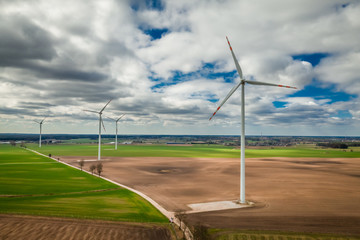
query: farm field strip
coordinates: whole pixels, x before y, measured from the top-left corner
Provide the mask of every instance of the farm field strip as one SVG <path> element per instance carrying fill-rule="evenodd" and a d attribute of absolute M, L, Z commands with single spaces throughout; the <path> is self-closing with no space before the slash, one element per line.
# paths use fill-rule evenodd
<path fill-rule="evenodd" d="M 240 154 L 240 150 L 238 148 L 219 145 L 195 145 L 183 146 L 161 145 L 119 145 L 118 150 L 114 150 L 114 145 L 102 145 L 102 157 L 164 157 L 199 158 L 239 158 Z M 277 157 L 305 157 L 328 158 L 360 158 L 360 148 L 354 147 L 345 151 L 338 149 L 328 149 L 318 148 L 314 145 L 310 146 L 306 145 L 298 145 L 300 146 L 284 147 L 273 147 L 275 148 L 265 147 L 260 149 L 256 148 L 246 148 L 246 158 Z M 52 154 L 56 156 L 93 156 L 97 156 L 98 145 L 83 144 L 69 145 L 64 144 L 50 145 L 45 145 L 40 149 L 34 144 L 30 144 L 29 147 L 46 155 Z"/>
<path fill-rule="evenodd" d="M 7 146 L 0 146 L 0 161 L 2 173 L 0 177 L 0 213 L 7 213 L 84 218 L 114 220 L 132 222 L 142 222 L 167 223 L 167 218 L 162 215 L 157 209 L 138 195 L 116 185 L 86 173 L 52 160 L 47 157 L 40 156 L 23 149 Z M 12 162 L 13 159 L 17 163 L 28 163 L 32 162 L 41 163 L 54 163 L 52 164 L 5 164 Z"/>
<path fill-rule="evenodd" d="M 291 232 L 285 233 L 287 232 L 263 231 L 238 231 L 227 230 L 229 231 L 223 230 L 214 229 L 210 231 L 212 233 L 213 239 L 220 240 L 331 240 L 355 240 L 360 238 L 355 236 L 351 236 L 331 234 L 301 233 Z"/>

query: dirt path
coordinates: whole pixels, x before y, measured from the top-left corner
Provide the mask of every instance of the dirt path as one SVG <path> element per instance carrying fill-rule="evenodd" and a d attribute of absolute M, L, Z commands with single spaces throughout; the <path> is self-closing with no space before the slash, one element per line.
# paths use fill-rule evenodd
<path fill-rule="evenodd" d="M 210 227 L 279 230 L 295 231 L 349 233 L 360 234 L 360 163 L 360 159 L 288 158 L 260 158 L 246 160 L 246 199 L 257 203 L 255 208 L 248 209 L 238 209 L 204 213 L 190 214 L 187 219 L 193 223 L 202 222 Z M 125 158 L 107 157 L 103 161 L 104 169 L 104 176 L 118 182 L 122 183 L 146 194 L 168 210 L 173 211 L 178 209 L 191 210 L 187 204 L 232 200 L 238 199 L 239 193 L 239 159 L 181 158 L 143 158 L 129 157 Z M 76 160 L 90 157 L 61 157 L 59 158 L 77 166 Z M 86 163 L 84 168 L 88 169 L 91 163 Z"/>
<path fill-rule="evenodd" d="M 171 240 L 171 234 L 168 228 L 149 224 L 141 224 L 129 223 L 106 221 L 92 220 L 72 219 L 48 217 L 21 216 L 13 215 L 0 215 L 0 239 L 15 240 L 23 239 L 32 240 L 39 240 L 44 239 L 54 240 L 52 239 L 61 240 L 75 239 L 79 240 L 83 239 L 90 240 L 99 240 L 97 239 L 108 240 L 116 239 L 123 240 Z"/>

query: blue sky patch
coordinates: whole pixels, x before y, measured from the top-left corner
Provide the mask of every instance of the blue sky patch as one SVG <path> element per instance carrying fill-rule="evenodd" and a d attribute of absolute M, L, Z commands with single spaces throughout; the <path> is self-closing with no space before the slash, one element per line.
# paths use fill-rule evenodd
<path fill-rule="evenodd" d="M 209 79 L 224 78 L 225 82 L 229 83 L 233 82 L 236 77 L 239 77 L 235 74 L 237 74 L 237 71 L 236 70 L 229 72 L 217 72 L 213 70 L 216 69 L 216 64 L 214 63 L 205 63 L 202 68 L 202 69 L 198 71 L 201 75 L 203 77 Z"/>
<path fill-rule="evenodd" d="M 339 110 L 336 116 L 337 117 L 344 119 L 348 118 L 352 118 L 352 114 L 347 110 Z"/>
<path fill-rule="evenodd" d="M 295 60 L 305 61 L 309 62 L 314 66 L 318 65 L 322 59 L 327 57 L 331 55 L 327 53 L 313 53 L 311 54 L 304 54 L 294 55 L 291 57 Z"/>
<path fill-rule="evenodd" d="M 157 84 L 155 84 L 155 85 L 151 87 L 151 90 L 154 92 L 159 92 L 158 90 L 164 87 L 175 85 L 178 83 L 176 82 L 161 82 Z"/>
<path fill-rule="evenodd" d="M 305 87 L 304 89 L 293 94 L 289 95 L 289 97 L 311 97 L 317 100 L 325 99 L 329 99 L 331 103 L 343 101 L 348 101 L 357 97 L 358 96 L 339 91 L 336 90 L 336 86 L 337 85 L 333 84 L 324 88 L 320 87 L 323 85 L 318 81 L 314 79 L 311 84 L 306 86 Z"/>
<path fill-rule="evenodd" d="M 273 104 L 275 108 L 285 108 L 285 107 L 287 103 L 288 102 L 280 101 L 274 101 Z"/>
<path fill-rule="evenodd" d="M 131 5 L 131 8 L 136 11 L 137 11 L 145 9 L 149 9 L 161 11 L 164 9 L 164 6 L 161 0 L 147 0 L 143 1 L 130 1 Z"/>
<path fill-rule="evenodd" d="M 165 28 L 166 29 L 152 29 L 144 30 L 144 33 L 151 36 L 153 40 L 159 39 L 165 34 L 169 32 L 169 30 Z"/>
<path fill-rule="evenodd" d="M 184 82 L 200 78 L 210 79 L 223 78 L 225 82 L 230 83 L 235 82 L 238 77 L 237 72 L 236 70 L 229 72 L 216 72 L 216 67 L 217 69 L 216 63 L 204 63 L 202 67 L 198 70 L 193 72 L 188 73 L 184 73 L 181 71 L 172 71 L 173 75 L 172 76 L 169 80 L 165 81 L 161 78 L 149 77 L 152 81 L 160 83 L 153 87 L 157 88 L 170 85 L 173 85 L 177 83 Z"/>

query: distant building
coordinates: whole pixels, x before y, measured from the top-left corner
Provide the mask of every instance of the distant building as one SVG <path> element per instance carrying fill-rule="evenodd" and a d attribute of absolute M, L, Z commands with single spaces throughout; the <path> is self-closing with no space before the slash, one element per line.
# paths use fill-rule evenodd
<path fill-rule="evenodd" d="M 41 141 L 43 142 L 41 143 L 51 144 L 56 143 L 60 143 L 61 141 L 60 140 L 52 139 L 45 139 Z"/>
<path fill-rule="evenodd" d="M 207 142 L 201 141 L 192 141 L 191 144 L 207 144 Z"/>

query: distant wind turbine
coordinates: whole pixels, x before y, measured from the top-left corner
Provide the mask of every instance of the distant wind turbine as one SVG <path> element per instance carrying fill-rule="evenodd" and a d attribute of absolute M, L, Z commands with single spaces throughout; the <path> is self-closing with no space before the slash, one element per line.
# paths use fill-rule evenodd
<path fill-rule="evenodd" d="M 245 96 L 244 89 L 245 83 L 256 85 L 274 86 L 279 87 L 291 88 L 296 89 L 296 87 L 287 86 L 269 83 L 254 81 L 244 79 L 243 76 L 242 71 L 238 62 L 235 56 L 229 41 L 227 37 L 226 37 L 232 56 L 238 73 L 240 77 L 240 82 L 235 86 L 231 90 L 210 118 L 209 120 L 211 120 L 217 112 L 224 104 L 230 97 L 239 87 L 241 84 L 241 153 L 240 176 L 240 204 L 246 204 L 245 197 Z"/>
<path fill-rule="evenodd" d="M 82 110 L 85 111 L 99 114 L 99 138 L 98 155 L 98 161 L 102 160 L 101 159 L 101 124 L 103 127 L 105 131 L 105 127 L 102 119 L 102 114 L 104 110 L 107 106 L 112 100 L 112 99 L 108 101 L 108 102 L 99 112 L 91 110 Z"/>
<path fill-rule="evenodd" d="M 108 118 L 115 121 L 116 125 L 116 136 L 115 141 L 116 139 L 115 144 L 115 150 L 117 150 L 118 140 L 117 142 L 118 137 L 117 139 L 118 131 L 118 121 L 126 114 L 122 114 L 118 119 L 114 119 L 109 117 Z"/>
<path fill-rule="evenodd" d="M 33 121 L 37 123 L 38 123 L 40 127 L 39 143 L 39 148 L 41 148 L 42 136 L 42 125 L 44 121 L 47 117 L 46 117 L 41 121 L 40 122 L 35 120 Z"/>

